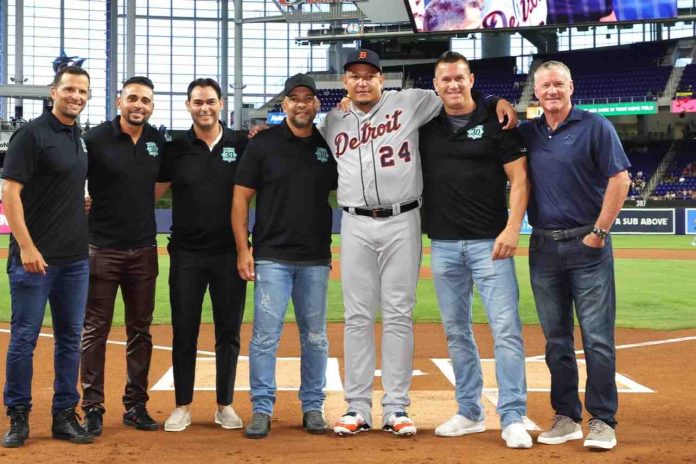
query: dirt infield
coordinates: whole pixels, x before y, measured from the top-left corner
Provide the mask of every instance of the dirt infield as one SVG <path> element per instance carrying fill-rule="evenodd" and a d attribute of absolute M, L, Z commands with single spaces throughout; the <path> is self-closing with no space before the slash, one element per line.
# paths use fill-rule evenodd
<path fill-rule="evenodd" d="M 213 424 L 215 397 L 213 391 L 196 391 L 193 406 L 193 423 L 185 432 L 177 433 L 135 431 L 120 424 L 122 388 L 125 376 L 124 345 L 110 344 L 107 351 L 107 398 L 104 435 L 93 445 L 79 446 L 50 439 L 49 405 L 52 392 L 52 337 L 41 337 L 35 354 L 34 407 L 31 417 L 31 437 L 25 448 L 13 450 L 0 448 L 0 462 L 25 463 L 112 463 L 131 462 L 156 463 L 334 463 L 496 463 L 511 459 L 517 464 L 554 462 L 577 463 L 696 463 L 696 373 L 693 368 L 696 357 L 696 330 L 665 332 L 618 329 L 617 337 L 617 367 L 632 393 L 620 393 L 618 447 L 611 452 L 595 453 L 584 450 L 580 441 L 553 446 L 535 444 L 531 450 L 510 450 L 504 447 L 495 417 L 489 417 L 487 433 L 449 439 L 434 437 L 434 425 L 454 413 L 453 387 L 432 359 L 447 358 L 446 344 L 440 324 L 418 324 L 416 330 L 416 352 L 414 368 L 422 371 L 413 380 L 411 415 L 421 427 L 414 438 L 398 438 L 380 431 L 373 431 L 349 438 L 307 435 L 300 427 L 300 409 L 296 391 L 280 391 L 271 433 L 267 440 L 247 440 L 239 430 L 226 431 Z M 156 326 L 153 331 L 155 344 L 151 373 L 151 386 L 166 375 L 171 365 L 171 330 L 169 326 Z M 525 326 L 529 390 L 544 384 L 545 368 L 538 357 L 535 371 L 529 368 L 534 358 L 543 354 L 543 339 L 538 326 Z M 552 416 L 547 391 L 529 391 L 528 417 L 541 428 L 548 426 Z M 163 422 L 174 405 L 173 391 L 151 391 L 150 411 L 158 421 Z M 341 375 L 343 371 L 342 324 L 330 324 L 330 356 L 336 358 Z M 290 325 L 284 333 L 279 352 L 282 357 L 299 356 L 297 329 Z M 492 358 L 491 336 L 486 325 L 476 325 L 475 332 L 483 358 Z M 251 412 L 248 391 L 238 391 L 233 404 L 244 420 L 248 420 Z M 332 421 L 343 409 L 340 392 L 328 392 L 327 414 Z M 212 325 L 201 327 L 199 351 L 214 351 Z M 0 370 L 3 374 L 8 339 L 7 324 L 0 324 Z M 244 325 L 242 355 L 247 355 L 251 326 Z M 117 342 L 125 340 L 124 328 L 116 328 L 109 339 Z M 379 423 L 380 407 L 374 407 L 375 422 Z M 246 379 L 238 379 L 238 385 L 245 384 Z M 381 388 L 378 378 L 374 389 Z M 1 429 L 8 424 L 3 419 Z"/>

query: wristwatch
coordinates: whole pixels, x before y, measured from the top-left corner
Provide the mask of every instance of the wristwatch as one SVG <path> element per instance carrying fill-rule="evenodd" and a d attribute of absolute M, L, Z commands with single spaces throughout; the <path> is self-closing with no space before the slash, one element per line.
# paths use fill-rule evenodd
<path fill-rule="evenodd" d="M 592 228 L 592 233 L 598 236 L 600 239 L 605 240 L 609 233 L 606 229 L 604 229 L 600 228 L 596 226 Z"/>

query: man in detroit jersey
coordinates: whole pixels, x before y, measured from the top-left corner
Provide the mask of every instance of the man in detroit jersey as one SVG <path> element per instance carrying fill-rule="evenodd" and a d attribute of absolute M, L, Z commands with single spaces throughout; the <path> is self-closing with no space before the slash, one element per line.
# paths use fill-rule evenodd
<path fill-rule="evenodd" d="M 415 435 L 416 427 L 404 409 L 410 404 L 408 393 L 412 375 L 413 339 L 412 316 L 421 257 L 421 229 L 419 211 L 423 184 L 418 144 L 418 128 L 440 113 L 442 102 L 434 91 L 419 89 L 382 92 L 383 82 L 379 56 L 372 51 L 360 49 L 350 53 L 345 64 L 343 82 L 351 102 L 349 111 L 332 110 L 319 127 L 338 163 L 338 202 L 344 211 L 341 230 L 341 268 L 345 313 L 344 345 L 345 355 L 345 397 L 349 408 L 335 425 L 334 432 L 340 435 L 351 435 L 371 428 L 372 385 L 375 369 L 374 325 L 378 309 L 382 309 L 382 339 L 383 429 L 399 435 Z M 516 115 L 508 103 L 501 101 L 499 114 L 509 116 L 511 126 L 516 125 Z"/>

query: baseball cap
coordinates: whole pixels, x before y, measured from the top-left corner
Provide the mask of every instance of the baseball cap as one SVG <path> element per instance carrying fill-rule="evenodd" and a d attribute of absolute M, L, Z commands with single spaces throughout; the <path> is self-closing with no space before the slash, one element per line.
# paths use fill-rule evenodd
<path fill-rule="evenodd" d="M 350 52 L 347 57 L 344 66 L 344 71 L 353 64 L 363 63 L 368 64 L 376 68 L 381 72 L 381 68 L 380 59 L 379 55 L 375 52 L 370 50 L 364 49 L 359 49 Z"/>
<path fill-rule="evenodd" d="M 284 90 L 284 95 L 287 96 L 291 91 L 297 87 L 301 86 L 305 87 L 309 89 L 316 95 L 316 86 L 315 82 L 313 78 L 306 74 L 299 73 L 290 77 L 285 81 Z"/>

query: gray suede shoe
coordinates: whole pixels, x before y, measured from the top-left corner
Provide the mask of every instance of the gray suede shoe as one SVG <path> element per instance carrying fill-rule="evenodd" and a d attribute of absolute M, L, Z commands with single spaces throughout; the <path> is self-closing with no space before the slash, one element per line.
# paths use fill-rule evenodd
<path fill-rule="evenodd" d="M 584 446 L 591 449 L 606 450 L 613 449 L 617 444 L 615 430 L 610 426 L 601 420 L 597 419 L 591 419 L 589 422 L 589 427 L 590 431 L 585 440 Z"/>
<path fill-rule="evenodd" d="M 263 438 L 267 436 L 270 430 L 271 426 L 271 419 L 269 415 L 262 413 L 253 413 L 252 415 L 250 424 L 246 427 L 245 433 L 246 437 L 252 439 L 258 439 Z"/>
<path fill-rule="evenodd" d="M 303 426 L 309 434 L 325 434 L 327 431 L 327 424 L 324 419 L 322 412 L 317 410 L 312 410 L 304 413 L 303 418 Z"/>

